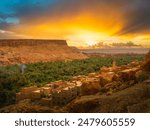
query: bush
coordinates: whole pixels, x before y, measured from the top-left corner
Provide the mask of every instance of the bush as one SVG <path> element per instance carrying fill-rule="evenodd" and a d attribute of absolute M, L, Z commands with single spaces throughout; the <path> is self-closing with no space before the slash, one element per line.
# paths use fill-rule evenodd
<path fill-rule="evenodd" d="M 115 57 L 95 58 L 90 58 L 82 60 L 77 60 L 65 62 L 54 62 L 40 63 L 28 64 L 24 74 L 20 73 L 19 67 L 17 66 L 12 66 L 0 67 L 0 87 L 4 88 L 8 90 L 17 90 L 21 87 L 32 85 L 38 85 L 40 86 L 45 84 L 51 82 L 58 80 L 67 80 L 74 76 L 81 75 L 86 75 L 89 73 L 97 71 L 103 66 L 107 66 L 107 67 L 112 65 L 112 62 L 115 58 L 117 65 L 122 65 L 127 64 L 134 60 L 142 60 L 143 58 L 143 56 L 123 56 L 121 57 Z"/>
<path fill-rule="evenodd" d="M 16 92 L 14 91 L 4 90 L 0 90 L 0 106 L 7 105 L 15 103 L 16 96 Z"/>

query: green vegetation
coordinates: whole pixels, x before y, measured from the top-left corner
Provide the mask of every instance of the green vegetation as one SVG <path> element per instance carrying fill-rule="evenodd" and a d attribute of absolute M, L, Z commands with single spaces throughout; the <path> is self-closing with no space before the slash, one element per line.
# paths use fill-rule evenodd
<path fill-rule="evenodd" d="M 142 56 L 136 55 L 138 56 L 127 56 L 115 57 L 95 58 L 90 58 L 82 60 L 77 60 L 65 62 L 54 62 L 40 63 L 28 64 L 26 69 L 24 73 L 22 74 L 20 69 L 18 65 L 8 66 L 1 66 L 0 69 L 0 98 L 1 96 L 0 104 L 6 103 L 9 104 L 15 102 L 14 98 L 12 98 L 19 89 L 26 86 L 36 85 L 38 86 L 42 86 L 50 82 L 60 80 L 68 80 L 74 76 L 79 75 L 85 75 L 89 73 L 97 71 L 103 66 L 111 66 L 114 59 L 116 60 L 117 65 L 122 65 L 127 64 L 132 61 L 134 60 L 138 60 L 139 61 L 143 59 L 143 56 Z"/>

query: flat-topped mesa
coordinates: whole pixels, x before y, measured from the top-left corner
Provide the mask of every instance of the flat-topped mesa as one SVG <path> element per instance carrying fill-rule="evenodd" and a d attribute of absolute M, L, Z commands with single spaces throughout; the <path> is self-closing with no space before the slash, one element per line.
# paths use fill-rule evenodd
<path fill-rule="evenodd" d="M 70 47 L 68 46 L 66 41 L 64 40 L 58 40 L 32 39 L 11 39 L 7 40 L 0 40 L 0 65 L 20 64 L 24 64 L 40 62 L 59 61 L 65 61 L 69 60 L 82 59 L 87 58 L 86 55 L 82 54 L 77 48 Z"/>
<path fill-rule="evenodd" d="M 44 44 L 49 45 L 60 45 L 58 46 L 62 45 L 67 46 L 67 44 L 66 40 L 49 40 L 35 39 L 6 39 L 8 40 L 3 39 L 1 40 L 0 41 L 0 46 L 8 46 L 13 47 L 20 46 L 24 45 L 22 46 L 29 46 L 42 45 L 46 45 Z"/>

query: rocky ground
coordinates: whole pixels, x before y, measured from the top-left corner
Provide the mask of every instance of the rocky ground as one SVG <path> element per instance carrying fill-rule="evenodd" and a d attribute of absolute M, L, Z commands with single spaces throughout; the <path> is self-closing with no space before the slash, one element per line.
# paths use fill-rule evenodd
<path fill-rule="evenodd" d="M 103 113 L 108 112 L 112 113 L 125 112 L 150 112 L 150 85 L 149 87 L 150 80 L 149 80 L 142 83 L 137 84 L 121 91 L 114 93 L 108 96 L 109 95 L 101 95 L 97 94 L 97 95 L 84 96 L 79 98 L 75 100 L 66 107 L 66 110 L 70 112 L 77 112 L 75 113 L 82 112 L 101 112 Z"/>
<path fill-rule="evenodd" d="M 99 72 L 95 73 L 90 73 L 89 75 L 85 76 L 79 76 L 75 77 L 69 81 L 67 81 L 67 84 L 69 84 L 80 81 L 82 83 L 81 88 L 81 93 L 74 99 L 68 103 L 64 105 L 59 106 L 59 105 L 50 106 L 49 104 L 40 104 L 42 103 L 38 101 L 40 100 L 25 99 L 20 101 L 13 105 L 8 106 L 0 109 L 0 112 L 70 112 L 77 113 L 82 112 L 80 113 L 93 112 L 91 113 L 100 112 L 98 113 L 105 112 L 103 113 L 108 112 L 116 113 L 123 112 L 121 113 L 127 112 L 131 113 L 138 112 L 150 112 L 150 57 L 150 53 L 148 53 L 145 58 L 146 59 L 142 62 L 135 62 L 135 61 L 127 65 L 122 66 L 118 67 L 113 62 L 113 66 L 108 68 L 106 67 L 101 68 Z M 57 84 L 58 90 L 62 87 L 62 84 L 66 84 L 66 82 L 62 81 L 61 82 L 57 82 L 52 84 Z M 59 84 L 61 84 L 60 87 L 59 89 Z M 48 84 L 51 85 L 52 83 Z"/>

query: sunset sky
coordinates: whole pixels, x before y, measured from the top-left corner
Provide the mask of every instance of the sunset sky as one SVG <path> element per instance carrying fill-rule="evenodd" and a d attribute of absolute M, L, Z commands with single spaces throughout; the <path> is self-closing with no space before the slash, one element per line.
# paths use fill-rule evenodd
<path fill-rule="evenodd" d="M 86 44 L 91 45 L 98 42 L 103 42 L 107 43 L 132 41 L 137 44 L 141 44 L 146 46 L 150 46 L 150 0 L 0 0 L 0 39 L 20 38 L 27 39 L 25 38 L 52 39 L 64 39 L 68 41 L 68 43 L 76 45 L 82 45 Z"/>

